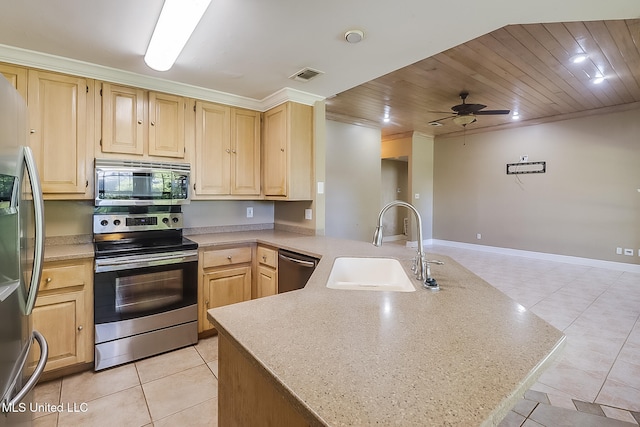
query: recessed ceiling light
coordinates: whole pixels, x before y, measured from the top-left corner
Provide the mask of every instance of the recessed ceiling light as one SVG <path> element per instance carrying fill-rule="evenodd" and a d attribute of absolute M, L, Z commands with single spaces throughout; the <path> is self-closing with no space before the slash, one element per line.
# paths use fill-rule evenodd
<path fill-rule="evenodd" d="M 363 31 L 359 30 L 350 30 L 346 32 L 344 36 L 346 41 L 353 44 L 358 43 L 363 40 L 364 36 L 364 35 Z"/>
<path fill-rule="evenodd" d="M 159 17 L 144 58 L 145 63 L 151 68 L 158 71 L 167 71 L 172 67 L 184 47 L 210 4 L 211 0 L 165 0 L 162 10 Z"/>
<path fill-rule="evenodd" d="M 443 124 L 439 122 L 433 121 L 435 122 L 429 122 L 428 125 L 436 127 L 443 126 Z"/>
<path fill-rule="evenodd" d="M 588 57 L 588 55 L 584 53 L 580 53 L 582 54 L 577 54 L 571 57 L 570 60 L 572 63 L 577 64 L 585 61 Z"/>
<path fill-rule="evenodd" d="M 512 120 L 519 120 L 520 118 L 519 112 L 515 111 L 512 114 Z"/>

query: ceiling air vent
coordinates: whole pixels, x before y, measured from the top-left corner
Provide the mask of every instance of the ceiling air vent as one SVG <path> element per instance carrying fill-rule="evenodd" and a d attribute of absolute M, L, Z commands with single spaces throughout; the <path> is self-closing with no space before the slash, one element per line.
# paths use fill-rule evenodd
<path fill-rule="evenodd" d="M 290 78 L 294 80 L 305 82 L 309 81 L 310 80 L 323 73 L 322 71 L 316 70 L 309 68 L 304 68 L 293 75 L 288 78 Z"/>

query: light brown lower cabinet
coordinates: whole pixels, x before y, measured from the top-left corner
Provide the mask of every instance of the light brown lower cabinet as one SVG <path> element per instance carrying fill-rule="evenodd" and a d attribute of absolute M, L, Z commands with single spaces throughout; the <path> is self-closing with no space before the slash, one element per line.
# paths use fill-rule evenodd
<path fill-rule="evenodd" d="M 276 249 L 260 245 L 257 248 L 257 265 L 256 284 L 254 298 L 259 298 L 277 294 L 278 292 L 277 257 L 278 253 Z"/>
<path fill-rule="evenodd" d="M 46 339 L 49 349 L 49 357 L 45 368 L 45 372 L 80 364 L 92 362 L 94 341 L 93 334 L 93 264 L 91 259 L 65 261 L 45 262 L 38 295 L 32 316 L 33 329 L 38 330 Z M 34 349 L 31 354 L 30 366 L 34 367 L 40 357 L 40 349 L 33 345 Z"/>
<path fill-rule="evenodd" d="M 286 426 L 290 427 L 309 426 L 309 422 L 296 406 L 291 403 L 292 397 L 286 395 L 284 390 L 276 386 L 277 382 L 254 362 L 227 337 L 222 332 L 218 338 L 219 357 L 218 364 L 219 368 L 218 391 L 218 425 L 225 426 Z"/>
<path fill-rule="evenodd" d="M 213 308 L 240 302 L 251 299 L 252 267 L 252 246 L 247 245 L 243 246 L 233 246 L 221 248 L 209 248 L 201 249 L 199 262 L 200 274 L 200 280 L 198 297 L 199 301 L 199 333 L 208 331 L 214 328 L 207 318 L 207 310 Z"/>

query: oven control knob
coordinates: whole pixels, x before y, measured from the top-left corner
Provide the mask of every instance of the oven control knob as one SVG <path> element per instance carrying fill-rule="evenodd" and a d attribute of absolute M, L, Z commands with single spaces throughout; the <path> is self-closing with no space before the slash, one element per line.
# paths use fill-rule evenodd
<path fill-rule="evenodd" d="M 119 226 L 121 223 L 122 222 L 118 219 L 115 219 L 113 222 L 113 223 L 115 226 Z"/>
<path fill-rule="evenodd" d="M 108 221 L 103 219 L 103 220 L 100 221 L 100 225 L 103 226 L 103 227 L 108 225 Z"/>
<path fill-rule="evenodd" d="M 180 220 L 176 217 L 173 217 L 172 220 L 173 223 L 176 223 Z"/>
<path fill-rule="evenodd" d="M 166 217 L 162 219 L 162 221 L 164 224 L 168 224 L 169 222 L 169 218 L 166 218 Z"/>

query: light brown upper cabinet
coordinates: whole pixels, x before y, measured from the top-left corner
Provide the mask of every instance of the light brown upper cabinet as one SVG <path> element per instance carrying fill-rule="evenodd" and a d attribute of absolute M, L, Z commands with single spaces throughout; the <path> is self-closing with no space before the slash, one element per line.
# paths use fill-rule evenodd
<path fill-rule="evenodd" d="M 256 196 L 260 194 L 260 112 L 247 110 L 197 100 L 195 104 L 196 123 L 195 136 L 195 156 L 193 160 L 195 172 L 194 190 L 197 198 L 214 198 L 218 196 Z"/>
<path fill-rule="evenodd" d="M 153 92 L 147 92 L 141 89 L 103 83 L 101 92 L 102 98 L 102 136 L 100 145 L 102 153 L 122 154 L 130 156 L 185 158 L 185 118 L 186 98 L 179 96 Z"/>
<path fill-rule="evenodd" d="M 27 69 L 21 67 L 0 63 L 0 72 L 12 85 L 22 96 L 26 103 L 27 97 Z"/>
<path fill-rule="evenodd" d="M 89 184 L 92 174 L 90 170 L 93 156 L 92 143 L 94 132 L 93 109 L 93 93 L 94 80 L 35 70 L 28 70 L 27 104 L 29 108 L 30 138 L 29 144 L 34 152 L 45 199 L 83 199 L 92 197 L 92 190 Z"/>
<path fill-rule="evenodd" d="M 286 102 L 264 113 L 263 168 L 263 184 L 265 197 L 275 200 L 310 200 L 312 196 L 313 174 L 313 107 L 291 102 Z"/>

